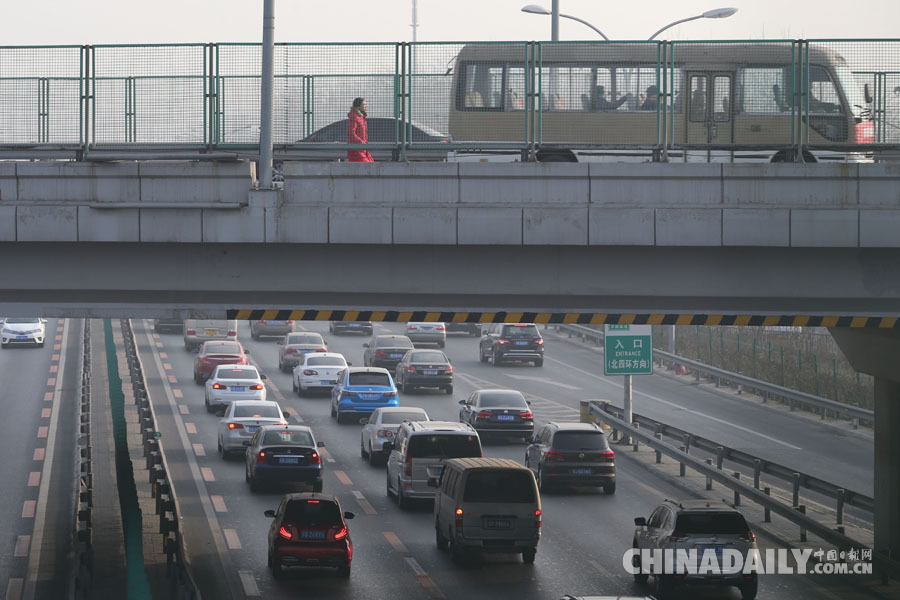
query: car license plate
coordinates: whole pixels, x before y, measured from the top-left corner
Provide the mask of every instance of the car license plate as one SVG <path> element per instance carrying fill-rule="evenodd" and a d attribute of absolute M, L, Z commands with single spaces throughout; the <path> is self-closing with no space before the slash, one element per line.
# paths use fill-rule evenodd
<path fill-rule="evenodd" d="M 506 519 L 487 519 L 485 524 L 486 528 L 491 529 L 510 529 L 510 521 Z"/>
<path fill-rule="evenodd" d="M 427 375 L 435 375 L 438 373 L 437 370 L 424 370 L 424 374 Z"/>
<path fill-rule="evenodd" d="M 720 558 L 722 557 L 724 546 L 722 545 L 705 545 L 701 546 L 699 554 L 701 558 L 706 551 L 712 551 Z"/>
<path fill-rule="evenodd" d="M 515 345 L 522 346 L 528 345 L 530 343 L 526 340 L 517 340 L 516 342 L 515 340 Z"/>
<path fill-rule="evenodd" d="M 361 326 L 357 323 L 353 323 L 349 324 L 349 327 L 359 327 Z"/>
<path fill-rule="evenodd" d="M 322 385 L 328 385 L 334 383 L 328 380 L 321 380 L 320 383 Z"/>
<path fill-rule="evenodd" d="M 591 473 L 591 469 L 589 468 L 575 468 L 571 469 L 571 474 L 574 475 L 590 475 Z"/>
<path fill-rule="evenodd" d="M 247 387 L 245 386 L 232 386 L 229 390 L 236 392 L 243 392 L 247 391 Z"/>
<path fill-rule="evenodd" d="M 249 433 L 254 433 L 258 430 L 258 426 L 247 426 L 246 429 Z"/>
<path fill-rule="evenodd" d="M 323 531 L 305 530 L 301 530 L 300 535 L 301 539 L 325 539 L 325 532 Z"/>
<path fill-rule="evenodd" d="M 279 464 L 286 465 L 299 465 L 299 457 L 279 457 Z"/>
<path fill-rule="evenodd" d="M 213 336 L 218 335 L 218 330 L 216 329 L 206 329 L 205 332 L 205 334 L 209 336 Z"/>
<path fill-rule="evenodd" d="M 498 415 L 497 418 L 498 421 L 513 421 L 515 417 L 512 415 Z"/>
<path fill-rule="evenodd" d="M 363 399 L 370 400 L 377 399 L 381 397 L 381 393 L 361 393 L 360 396 Z"/>
<path fill-rule="evenodd" d="M 15 337 L 17 338 L 15 339 L 20 340 L 24 340 L 28 339 L 28 336 L 20 335 Z"/>
<path fill-rule="evenodd" d="M 388 356 L 390 356 L 390 358 L 402 358 L 402 355 L 398 353 L 392 353 Z"/>

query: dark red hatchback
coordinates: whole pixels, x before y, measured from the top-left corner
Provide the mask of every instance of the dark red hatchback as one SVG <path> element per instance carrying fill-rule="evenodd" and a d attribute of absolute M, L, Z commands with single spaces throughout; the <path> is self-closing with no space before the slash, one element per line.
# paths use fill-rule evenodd
<path fill-rule="evenodd" d="M 355 517 L 354 513 L 342 510 L 336 496 L 317 493 L 297 493 L 284 495 L 277 510 L 266 510 L 265 515 L 273 519 L 268 535 L 268 564 L 276 578 L 282 576 L 284 567 L 302 566 L 311 567 L 336 567 L 339 575 L 346 577 L 350 575 L 353 552 L 353 546 L 346 521 Z"/>
<path fill-rule="evenodd" d="M 193 376 L 196 384 L 201 385 L 210 377 L 217 366 L 224 364 L 250 364 L 246 356 L 249 352 L 245 350 L 239 342 L 227 341 L 207 341 L 202 344 L 194 363 Z"/>

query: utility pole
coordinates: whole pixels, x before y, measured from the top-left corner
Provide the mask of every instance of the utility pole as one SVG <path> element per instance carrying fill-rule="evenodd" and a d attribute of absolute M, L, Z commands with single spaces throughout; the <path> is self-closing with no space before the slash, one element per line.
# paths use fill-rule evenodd
<path fill-rule="evenodd" d="M 257 174 L 260 189 L 272 189 L 273 151 L 273 126 L 274 92 L 274 10 L 275 0 L 264 0 L 263 34 L 262 53 L 261 86 L 260 132 L 259 167 L 260 173 Z"/>
<path fill-rule="evenodd" d="M 551 17 L 551 41 L 559 41 L 559 19 L 560 15 L 559 4 L 559 0 L 552 0 Z"/>
<path fill-rule="evenodd" d="M 412 31 L 412 42 L 416 44 L 417 38 L 417 29 L 418 25 L 417 16 L 417 0 L 412 0 L 412 25 L 411 23 Z"/>

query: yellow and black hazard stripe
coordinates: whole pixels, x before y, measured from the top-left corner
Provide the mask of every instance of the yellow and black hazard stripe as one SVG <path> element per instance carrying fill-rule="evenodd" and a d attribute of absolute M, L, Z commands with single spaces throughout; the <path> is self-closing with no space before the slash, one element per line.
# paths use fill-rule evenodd
<path fill-rule="evenodd" d="M 900 329 L 900 317 L 765 315 L 740 314 L 726 315 L 663 313 L 553 313 L 519 312 L 460 312 L 333 310 L 303 309 L 299 310 L 273 310 L 233 309 L 227 311 L 227 319 L 251 320 L 350 321 L 492 323 L 509 323 L 522 322 L 552 324 L 620 324 L 742 326 L 840 327 Z"/>

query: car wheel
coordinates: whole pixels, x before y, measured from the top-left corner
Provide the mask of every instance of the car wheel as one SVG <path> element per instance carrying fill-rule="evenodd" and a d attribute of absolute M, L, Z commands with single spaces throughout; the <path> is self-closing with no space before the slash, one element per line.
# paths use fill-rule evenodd
<path fill-rule="evenodd" d="M 331 417 L 333 418 L 337 416 L 337 412 L 332 402 L 331 409 Z"/>
<path fill-rule="evenodd" d="M 453 392 L 453 387 L 454 386 L 450 385 L 444 388 L 446 394 L 451 395 Z"/>
<path fill-rule="evenodd" d="M 543 479 L 542 473 L 542 469 L 539 467 L 537 475 L 537 481 L 539 489 L 541 493 L 546 493 L 550 491 L 550 484 Z"/>
<path fill-rule="evenodd" d="M 38 344 L 37 343 L 38 347 L 43 348 L 44 346 L 44 342 L 42 342 Z"/>
<path fill-rule="evenodd" d="M 260 486 L 258 482 L 255 478 L 251 476 L 248 481 L 249 483 L 249 488 L 252 494 L 260 491 Z"/>
<path fill-rule="evenodd" d="M 534 366 L 537 367 L 542 367 L 543 365 L 543 358 L 542 358 L 534 361 Z"/>
<path fill-rule="evenodd" d="M 405 382 L 401 382 L 399 385 L 400 389 L 401 392 L 405 394 L 410 392 L 410 388 L 408 386 Z"/>
<path fill-rule="evenodd" d="M 341 425 L 344 421 L 344 416 L 341 412 L 341 411 L 337 410 L 335 414 L 336 422 Z"/>
<path fill-rule="evenodd" d="M 460 564 L 464 562 L 465 555 L 464 550 L 453 538 L 451 532 L 451 536 L 448 543 L 449 552 L 451 556 L 452 561 L 456 564 Z"/>
<path fill-rule="evenodd" d="M 495 349 L 492 354 L 492 363 L 495 367 L 499 366 L 501 361 L 500 355 Z"/>
<path fill-rule="evenodd" d="M 671 576 L 659 575 L 655 576 L 656 581 L 655 596 L 661 600 L 672 597 L 673 583 Z"/>
<path fill-rule="evenodd" d="M 220 457 L 224 460 L 227 458 L 227 453 L 224 448 L 220 440 L 218 443 L 218 453 Z"/>
<path fill-rule="evenodd" d="M 292 378 L 292 391 L 299 396 L 300 395 L 299 390 L 297 383 L 297 381 L 293 376 Z"/>
<path fill-rule="evenodd" d="M 758 590 L 758 579 L 754 579 L 740 586 L 740 590 L 742 598 L 742 600 L 755 600 Z"/>
<path fill-rule="evenodd" d="M 386 476 L 386 494 L 389 498 L 394 496 L 394 493 L 390 485 L 390 480 L 389 473 L 387 473 Z"/>
<path fill-rule="evenodd" d="M 441 341 L 439 342 L 438 343 L 438 347 L 443 349 L 444 347 L 445 349 L 445 341 Z"/>
<path fill-rule="evenodd" d="M 436 522 L 435 529 L 435 540 L 436 546 L 439 550 L 443 551 L 447 549 L 449 541 L 440 531 L 439 525 Z"/>
<path fill-rule="evenodd" d="M 4 343 L 0 343 L 0 348 L 5 349 L 8 347 L 8 344 Z"/>
<path fill-rule="evenodd" d="M 313 483 L 313 492 L 322 492 L 323 490 L 323 481 L 320 480 Z"/>
<path fill-rule="evenodd" d="M 404 491 L 398 477 L 397 485 L 397 489 L 396 498 L 397 505 L 401 510 L 409 508 L 410 501 L 406 497 L 403 492 Z"/>
<path fill-rule="evenodd" d="M 480 362 L 484 363 L 488 362 L 488 357 L 484 354 L 483 349 L 480 345 L 479 348 L 479 356 Z"/>
<path fill-rule="evenodd" d="M 603 490 L 606 495 L 611 495 L 615 494 L 616 487 L 616 483 L 614 482 L 610 482 L 612 483 L 607 483 L 603 485 Z"/>
<path fill-rule="evenodd" d="M 201 383 L 199 376 L 199 374 L 195 371 L 193 375 L 193 379 L 195 383 L 195 384 L 200 385 Z"/>
<path fill-rule="evenodd" d="M 213 411 L 213 409 L 209 403 L 209 402 L 208 398 L 205 398 L 205 406 L 206 410 L 208 413 L 212 413 Z"/>
<path fill-rule="evenodd" d="M 337 574 L 341 577 L 349 577 L 351 572 L 351 568 L 348 564 L 343 566 L 339 566 L 337 569 Z"/>
<path fill-rule="evenodd" d="M 361 438 L 360 443 L 360 452 L 361 458 L 365 459 L 369 459 L 370 457 L 370 453 L 366 451 L 366 450 Z"/>
<path fill-rule="evenodd" d="M 274 578 L 278 579 L 282 578 L 284 574 L 282 566 L 280 562 L 276 557 L 272 559 L 271 567 L 272 573 Z"/>
<path fill-rule="evenodd" d="M 368 449 L 368 457 L 367 455 L 369 465 L 376 466 L 378 461 L 378 458 L 370 445 Z"/>
<path fill-rule="evenodd" d="M 524 564 L 533 564 L 535 560 L 536 554 L 536 548 L 530 548 L 522 552 L 522 558 Z"/>
<path fill-rule="evenodd" d="M 635 552 L 632 558 L 632 566 L 638 569 L 641 567 L 641 560 L 639 550 L 636 544 L 632 547 L 635 551 Z M 649 578 L 649 574 L 643 573 L 633 573 L 634 581 L 638 584 L 645 584 Z"/>

